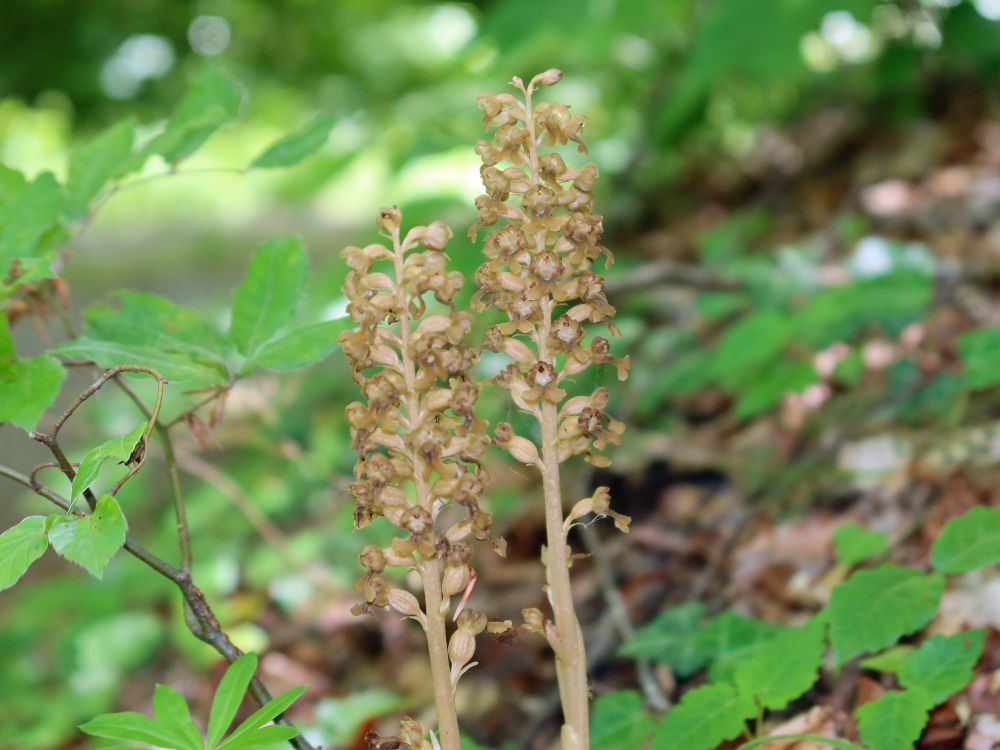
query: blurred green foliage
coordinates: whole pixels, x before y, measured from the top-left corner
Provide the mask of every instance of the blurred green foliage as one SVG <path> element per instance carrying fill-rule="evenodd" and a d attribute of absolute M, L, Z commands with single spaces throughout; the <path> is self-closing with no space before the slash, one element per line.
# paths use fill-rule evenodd
<path fill-rule="evenodd" d="M 55 274 L 51 261 L 82 228 L 60 276 L 70 284 L 86 338 L 56 351 L 115 364 L 82 346 L 96 340 L 134 347 L 143 336 L 160 357 L 199 368 L 191 386 L 216 386 L 250 373 L 251 347 L 231 327 L 232 294 L 260 240 L 296 232 L 310 249 L 310 266 L 296 272 L 297 327 L 329 324 L 343 314 L 341 245 L 367 241 L 377 206 L 398 200 L 409 224 L 444 218 L 458 229 L 450 250 L 457 268 L 471 278 L 480 256 L 463 237 L 479 187 L 473 143 L 482 135 L 474 98 L 509 79 L 557 65 L 567 72 L 559 92 L 588 118 L 587 141 L 604 177 L 597 185 L 617 259 L 611 283 L 658 255 L 641 238 L 711 209 L 678 254 L 681 260 L 732 281 L 731 289 L 694 289 L 679 302 L 646 288 L 621 297 L 616 355 L 633 357 L 633 380 L 609 385 L 639 440 L 701 420 L 705 394 L 722 394 L 713 415 L 733 426 L 772 415 L 787 398 L 821 382 L 815 357 L 835 344 L 847 347 L 827 381 L 834 393 L 816 420 L 912 429 L 966 426 L 996 407 L 1000 345 L 995 328 L 966 331 L 939 371 L 929 375 L 909 356 L 874 377 L 862 360 L 866 341 L 896 337 L 935 310 L 938 264 L 929 245 L 881 234 L 860 211 L 839 214 L 822 238 L 800 230 L 790 244 L 781 239 L 780 217 L 759 203 L 758 183 L 786 186 L 795 178 L 778 161 L 763 172 L 747 165 L 766 136 L 836 111 L 861 141 L 940 117 L 954 104 L 948 93 L 971 91 L 983 111 L 997 103 L 987 87 L 1000 70 L 999 20 L 990 2 L 829 0 L 722 1 L 507 0 L 477 4 L 382 1 L 144 0 L 7 0 L 0 34 L 0 260 L 20 259 L 21 276 L 3 278 L 0 297 L 11 304 Z M 228 394 L 226 420 L 204 440 L 225 450 L 208 456 L 231 480 L 227 485 L 189 465 L 185 475 L 196 578 L 242 646 L 265 650 L 273 634 L 254 622 L 273 605 L 285 617 L 307 606 L 320 587 L 303 570 L 316 570 L 349 598 L 358 550 L 388 531 L 377 524 L 356 535 L 345 487 L 352 463 L 343 413 L 350 373 L 336 356 L 316 369 L 279 376 L 260 371 Z M 190 636 L 170 587 L 128 560 L 113 560 L 102 584 L 44 557 L 15 590 L 0 595 L 0 651 L 11 656 L 0 675 L 0 748 L 51 749 L 74 735 L 74 725 L 112 707 L 131 680 L 146 685 L 166 663 L 182 655 L 193 669 L 206 669 L 216 657 Z M 357 677 L 319 704 L 313 730 L 323 743 L 342 742 L 362 722 L 410 703 Z M 131 531 L 166 557 L 173 548 L 173 520 L 161 481 L 143 472 L 121 494 Z M 46 371 L 32 382 L 51 397 L 64 373 L 48 350 L 66 337 L 50 318 L 47 340 L 22 321 L 0 345 L 0 362 L 12 372 Z M 747 489 L 785 498 L 830 466 L 823 452 L 789 467 L 766 443 L 736 477 Z M 68 427 L 74 459 L 135 427 L 138 415 L 124 395 L 109 392 L 85 410 L 86 427 Z M 691 673 L 706 660 L 686 642 L 663 640 L 659 624 L 642 644 Z M 332 338 L 304 354 L 295 339 L 255 365 L 305 364 L 331 351 Z M 0 431 L 5 461 L 28 467 L 42 460 L 9 424 Z M 287 550 L 264 544 L 241 502 L 287 532 Z M 0 403 L 3 421 L 34 424 L 36 394 Z M 756 645 L 761 633 L 732 616 L 714 627 L 738 645 Z M 501 515 L 517 512 L 523 486 L 498 487 L 494 506 Z M 695 632 L 700 612 L 665 612 L 657 622 Z M 4 509 L 4 529 L 38 508 L 25 496 Z M 850 269 L 849 283 L 828 285 L 822 272 L 833 261 Z M 177 414 L 201 395 L 176 388 L 166 408 Z M 486 399 L 483 417 L 517 420 L 498 400 Z M 70 373 L 58 407 L 90 381 Z M 881 177 L 920 177 L 919 170 L 893 165 Z M 148 383 L 134 382 L 141 397 L 152 395 Z M 862 245 L 881 262 L 866 266 Z"/>

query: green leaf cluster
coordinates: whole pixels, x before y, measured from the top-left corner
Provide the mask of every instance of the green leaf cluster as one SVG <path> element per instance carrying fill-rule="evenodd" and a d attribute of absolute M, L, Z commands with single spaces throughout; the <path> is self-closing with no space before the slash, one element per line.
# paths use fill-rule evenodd
<path fill-rule="evenodd" d="M 834 589 L 829 605 L 800 627 L 776 626 L 726 612 L 704 623 L 704 606 L 696 602 L 665 610 L 623 644 L 620 654 L 669 664 L 679 677 L 688 677 L 707 667 L 709 683 L 689 691 L 659 724 L 643 712 L 640 695 L 625 690 L 599 698 L 592 723 L 596 750 L 635 747 L 651 737 L 650 750 L 709 750 L 744 733 L 747 721 L 766 710 L 779 711 L 810 690 L 818 677 L 829 650 L 837 664 L 869 653 L 862 663 L 863 668 L 895 672 L 900 688 L 857 710 L 858 725 L 864 748 L 849 742 L 813 738 L 817 742 L 849 750 L 909 750 L 920 737 L 931 709 L 970 683 L 985 640 L 984 629 L 928 638 L 916 648 L 899 646 L 900 639 L 918 632 L 933 619 L 945 586 L 945 574 L 964 572 L 1000 562 L 1000 510 L 980 506 L 948 522 L 932 547 L 932 560 L 937 573 L 889 563 L 857 571 Z M 854 565 L 882 555 L 888 550 L 885 536 L 851 524 L 839 528 L 834 541 L 841 564 Z M 753 739 L 740 747 L 751 748 L 763 743 Z"/>
<path fill-rule="evenodd" d="M 166 750 L 242 750 L 289 740 L 300 734 L 294 727 L 269 723 L 285 712 L 305 691 L 306 687 L 292 689 L 268 702 L 227 734 L 256 671 L 258 658 L 253 653 L 242 656 L 230 666 L 216 690 L 205 735 L 192 720 L 187 704 L 177 691 L 167 686 L 157 684 L 153 699 L 154 718 L 135 712 L 124 712 L 101 715 L 81 726 L 81 730 L 92 736 L 129 743 L 126 747 L 135 747 L 135 743 L 153 744 Z"/>

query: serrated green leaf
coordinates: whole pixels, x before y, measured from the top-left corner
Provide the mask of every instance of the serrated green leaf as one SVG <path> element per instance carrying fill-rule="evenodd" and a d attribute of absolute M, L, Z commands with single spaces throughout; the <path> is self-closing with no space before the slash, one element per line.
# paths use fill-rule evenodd
<path fill-rule="evenodd" d="M 712 750 L 725 740 L 733 739 L 744 731 L 746 720 L 756 714 L 756 708 L 750 698 L 739 694 L 729 684 L 713 684 L 700 687 L 686 693 L 680 703 L 669 712 L 659 726 L 649 750 Z"/>
<path fill-rule="evenodd" d="M 783 631 L 764 643 L 751 656 L 735 664 L 735 682 L 739 692 L 753 697 L 758 703 L 766 708 L 776 710 L 784 708 L 788 703 L 805 693 L 816 681 L 823 661 L 825 640 L 825 622 L 817 617 L 803 626 Z"/>
<path fill-rule="evenodd" d="M 590 725 L 590 735 L 591 747 L 595 750 L 632 750 L 639 747 L 652 733 L 655 727 L 655 721 L 644 711 L 642 697 L 636 690 L 622 690 L 600 696 L 595 700 Z"/>
<path fill-rule="evenodd" d="M 878 650 L 894 644 L 901 637 L 915 632 L 928 623 L 935 613 L 944 587 L 944 578 L 939 575 L 928 575 L 911 568 L 895 565 L 884 565 L 874 569 L 859 571 L 834 589 L 829 607 L 831 644 L 838 662 L 842 663 L 860 654 Z"/>
<path fill-rule="evenodd" d="M 306 691 L 307 687 L 303 686 L 288 691 L 270 701 L 255 712 L 242 723 L 218 746 L 217 750 L 234 750 L 238 740 L 282 714 Z"/>
<path fill-rule="evenodd" d="M 994 327 L 966 332 L 958 338 L 958 348 L 964 370 L 963 379 L 965 386 L 971 390 L 980 390 L 1000 384 L 1000 328 Z"/>
<path fill-rule="evenodd" d="M 71 492 L 71 501 L 73 501 L 92 485 L 97 478 L 104 463 L 110 460 L 121 462 L 127 461 L 146 429 L 148 423 L 144 421 L 123 437 L 115 438 L 107 441 L 87 452 L 80 464 L 72 483 Z"/>
<path fill-rule="evenodd" d="M 291 320 L 304 292 L 307 270 L 306 249 L 297 237 L 287 237 L 268 241 L 259 246 L 251 259 L 244 279 L 235 292 L 229 336 L 241 353 L 252 359 L 260 348 Z"/>
<path fill-rule="evenodd" d="M 235 118 L 238 113 L 241 97 L 238 89 L 232 80 L 216 66 L 209 66 L 203 70 L 193 82 L 187 93 L 168 123 L 166 130 L 152 141 L 143 152 L 145 156 L 160 154 L 168 163 L 175 164 L 195 151 L 218 129 Z"/>
<path fill-rule="evenodd" d="M 879 750 L 912 750 L 916 742 L 920 737 L 928 718 L 928 713 L 933 703 L 926 694 L 919 690 L 889 691 L 877 700 L 863 705 L 856 713 L 860 737 L 866 746 Z"/>
<path fill-rule="evenodd" d="M 1000 561 L 1000 509 L 981 506 L 976 506 L 961 516 L 949 520 L 940 533 L 932 546 L 931 557 L 934 568 L 943 573 L 953 574 L 966 572 L 995 563 Z"/>
<path fill-rule="evenodd" d="M 707 664 L 709 657 L 696 643 L 694 637 L 701 627 L 705 606 L 698 601 L 663 610 L 651 621 L 639 629 L 622 644 L 619 653 L 635 658 L 645 658 L 669 664 L 677 676 L 684 677 L 692 675 Z"/>
<path fill-rule="evenodd" d="M 0 535 L 0 591 L 9 588 L 17 582 L 35 560 L 42 556 L 48 547 L 45 524 L 46 520 L 43 516 L 29 516 Z"/>
<path fill-rule="evenodd" d="M 174 689 L 165 685 L 158 684 L 155 689 L 153 699 L 153 706 L 157 723 L 168 728 L 175 733 L 177 737 L 183 739 L 185 750 L 203 750 L 203 742 L 200 732 L 191 719 L 190 712 L 185 699 Z"/>
<path fill-rule="evenodd" d="M 125 542 L 127 523 L 115 498 L 106 494 L 100 497 L 93 512 L 83 516 L 58 516 L 54 518 L 48 533 L 49 540 L 56 552 L 68 560 L 85 568 L 96 578 L 101 579 L 106 565 Z"/>
<path fill-rule="evenodd" d="M 299 129 L 280 138 L 264 150 L 250 165 L 250 169 L 293 166 L 320 149 L 326 142 L 336 119 L 329 115 L 319 115 Z"/>
<path fill-rule="evenodd" d="M 338 345 L 338 335 L 353 326 L 353 321 L 348 317 L 324 322 L 293 331 L 284 336 L 273 339 L 262 345 L 254 356 L 248 360 L 242 371 L 247 372 L 257 367 L 279 371 L 289 371 L 308 366 L 328 356 Z"/>
<path fill-rule="evenodd" d="M 211 708 L 207 732 L 207 743 L 212 748 L 221 740 L 234 718 L 257 668 L 257 656 L 251 652 L 241 657 L 228 668 L 216 691 Z"/>
<path fill-rule="evenodd" d="M 179 737 L 172 728 L 163 726 L 147 716 L 133 712 L 122 712 L 102 715 L 80 726 L 81 731 L 90 735 L 112 740 L 142 742 L 171 750 L 186 750 L 184 737 Z"/>
<path fill-rule="evenodd" d="M 92 140 L 74 150 L 70 159 L 66 189 L 66 203 L 64 209 L 68 217 L 75 218 L 87 213 L 91 203 L 110 181 L 124 174 L 132 165 L 132 151 L 135 123 L 130 119 L 114 125 Z"/>
<path fill-rule="evenodd" d="M 804 743 L 829 747 L 839 750 L 871 750 L 845 740 L 809 734 L 795 734 L 793 735 L 775 735 L 760 737 L 740 745 L 736 750 L 747 750 L 767 744 L 776 744 L 785 742 Z"/>
<path fill-rule="evenodd" d="M 725 612 L 715 618 L 697 632 L 695 636 L 696 647 L 707 656 L 710 662 L 709 675 L 714 681 L 727 681 L 733 678 L 735 666 L 744 659 L 748 658 L 767 641 L 786 629 L 784 626 L 752 619 L 732 612 Z"/>
<path fill-rule="evenodd" d="M 36 177 L 7 202 L 0 216 L 0 279 L 6 276 L 11 264 L 15 259 L 31 257 L 40 238 L 57 223 L 64 200 L 62 188 L 51 173 L 45 172 Z"/>
<path fill-rule="evenodd" d="M 834 534 L 833 539 L 839 562 L 844 565 L 850 566 L 884 553 L 888 547 L 887 536 L 882 532 L 871 531 L 856 523 L 847 523 L 837 528 Z"/>
<path fill-rule="evenodd" d="M 899 682 L 905 688 L 921 689 L 926 692 L 934 705 L 944 702 L 948 697 L 962 689 L 973 679 L 975 666 L 982 652 L 986 630 L 978 629 L 949 636 L 936 636 L 924 642 L 921 647 L 905 656 L 899 671 Z"/>

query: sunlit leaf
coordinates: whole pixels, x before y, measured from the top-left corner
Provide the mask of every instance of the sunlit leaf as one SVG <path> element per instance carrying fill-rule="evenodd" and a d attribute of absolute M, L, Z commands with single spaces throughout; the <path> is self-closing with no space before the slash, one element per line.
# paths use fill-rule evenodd
<path fill-rule="evenodd" d="M 129 458 L 144 432 L 147 426 L 147 422 L 142 422 L 125 436 L 109 440 L 87 452 L 80 464 L 72 483 L 71 494 L 71 500 L 75 500 L 82 493 L 96 480 L 104 463 L 110 460 L 124 463 Z"/>
<path fill-rule="evenodd" d="M 275 698 L 256 711 L 242 723 L 218 746 L 217 750 L 234 750 L 245 745 L 236 745 L 239 740 L 254 731 L 271 721 L 276 717 L 282 714 L 306 691 L 307 687 L 303 686 L 289 690 Z"/>
<path fill-rule="evenodd" d="M 178 736 L 183 738 L 187 748 L 191 750 L 203 750 L 203 744 L 200 732 L 191 719 L 190 712 L 185 699 L 174 689 L 165 685 L 158 684 L 155 689 L 153 699 L 153 706 L 157 721 L 161 725 L 171 728 Z"/>
<path fill-rule="evenodd" d="M 179 736 L 172 727 L 165 726 L 144 715 L 133 712 L 122 712 L 102 715 L 80 726 L 81 730 L 87 734 L 98 737 L 115 740 L 141 742 L 172 750 L 187 750 L 188 746 L 183 736 Z"/>
<path fill-rule="evenodd" d="M 0 534 L 0 590 L 6 589 L 14 585 L 28 569 L 32 563 L 44 554 L 48 546 L 45 524 L 46 518 L 39 516 L 31 516 L 24 519 L 19 523 Z"/>
<path fill-rule="evenodd" d="M 54 516 L 49 531 L 49 540 L 56 552 L 68 560 L 82 566 L 98 579 L 102 578 L 106 565 L 125 542 L 127 526 L 125 518 L 115 498 L 110 495 L 101 495 L 93 512 L 83 516 Z"/>
<path fill-rule="evenodd" d="M 268 147 L 251 163 L 250 168 L 265 168 L 293 166 L 317 151 L 324 145 L 335 122 L 334 116 L 320 115 L 299 129 L 279 139 Z"/>
<path fill-rule="evenodd" d="M 66 204 L 64 208 L 67 215 L 74 218 L 86 213 L 91 203 L 110 181 L 122 175 L 132 166 L 132 149 L 135 125 L 134 120 L 128 119 L 113 126 L 92 140 L 75 149 L 70 158 L 66 190 Z"/>
<path fill-rule="evenodd" d="M 337 339 L 341 332 L 350 329 L 354 322 L 348 317 L 323 322 L 293 331 L 284 336 L 273 339 L 264 344 L 242 369 L 245 371 L 257 367 L 279 371 L 288 371 L 305 367 L 325 358 L 338 346 Z"/>

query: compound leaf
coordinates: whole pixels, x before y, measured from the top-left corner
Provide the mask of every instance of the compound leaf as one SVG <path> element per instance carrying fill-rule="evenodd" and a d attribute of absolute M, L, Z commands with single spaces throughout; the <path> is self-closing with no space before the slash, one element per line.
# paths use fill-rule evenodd
<path fill-rule="evenodd" d="M 233 720 L 246 692 L 248 686 L 256 671 L 258 661 L 255 654 L 249 653 L 242 656 L 228 668 L 216 691 L 211 708 L 207 733 L 207 740 L 210 747 L 214 747 L 221 739 Z"/>
<path fill-rule="evenodd" d="M 735 682 L 740 693 L 752 696 L 765 708 L 777 710 L 782 708 L 808 690 L 817 679 L 824 653 L 825 620 L 816 617 L 804 626 L 785 630 L 764 643 L 749 657 L 735 665 Z"/>
<path fill-rule="evenodd" d="M 342 332 L 351 328 L 354 322 L 348 317 L 323 322 L 296 330 L 284 336 L 270 340 L 262 346 L 243 368 L 244 372 L 256 366 L 279 371 L 289 371 L 308 366 L 328 356 L 338 345 L 338 337 Z"/>

